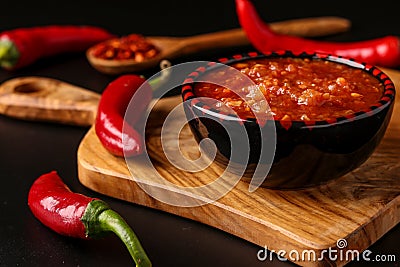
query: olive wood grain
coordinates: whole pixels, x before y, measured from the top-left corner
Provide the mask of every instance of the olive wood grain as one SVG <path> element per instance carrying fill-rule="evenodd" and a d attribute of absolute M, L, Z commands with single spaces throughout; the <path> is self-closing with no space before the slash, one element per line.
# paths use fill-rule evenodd
<path fill-rule="evenodd" d="M 169 205 L 152 197 L 143 191 L 142 186 L 153 188 L 155 193 L 164 193 L 181 198 L 196 198 L 196 195 L 182 195 L 178 192 L 171 191 L 162 183 L 150 183 L 146 177 L 148 173 L 146 169 L 140 170 L 141 157 L 136 158 L 139 169 L 134 173 L 142 176 L 134 176 L 129 172 L 125 159 L 112 156 L 101 146 L 92 127 L 83 139 L 77 152 L 79 179 L 82 184 L 95 191 L 123 200 L 174 214 L 206 224 L 275 251 L 283 250 L 288 253 L 293 250 L 300 252 L 313 250 L 318 258 L 323 255 L 322 260 L 294 261 L 301 266 L 344 266 L 347 262 L 346 257 L 331 259 L 325 251 L 331 248 L 344 252 L 354 250 L 363 251 L 385 234 L 400 221 L 400 101 L 397 101 L 389 127 L 383 141 L 371 157 L 361 167 L 342 177 L 324 185 L 298 190 L 283 191 L 260 188 L 253 193 L 248 192 L 248 183 L 241 181 L 227 194 L 219 200 L 202 206 L 185 208 Z M 165 180 L 186 187 L 203 185 L 212 181 L 223 171 L 213 164 L 204 170 L 193 174 L 178 169 L 171 165 L 163 153 L 159 134 L 165 116 L 180 100 L 179 96 L 160 100 L 151 113 L 146 135 L 147 149 L 155 167 Z M 181 131 L 180 142 L 183 152 L 189 157 L 198 156 L 198 147 L 187 126 Z M 392 70 L 386 71 L 400 89 L 400 72 Z M 337 245 L 338 239 L 345 239 L 348 245 L 341 250 Z M 181 111 L 182 120 L 186 119 Z"/>
<path fill-rule="evenodd" d="M 146 37 L 147 40 L 157 46 L 161 51 L 158 56 L 151 59 L 140 62 L 133 60 L 108 60 L 97 58 L 93 56 L 93 47 L 88 49 L 86 54 L 89 62 L 95 69 L 106 74 L 118 74 L 130 72 L 140 71 L 147 68 L 157 66 L 162 59 L 169 59 L 210 49 L 230 47 L 248 46 L 249 42 L 243 30 L 239 28 L 229 30 L 186 37 L 168 37 L 152 36 Z M 349 30 L 351 24 L 349 20 L 339 17 L 315 17 L 311 18 L 305 18 L 271 23 L 271 28 L 278 33 L 308 37 L 324 36 L 343 32 Z"/>
<path fill-rule="evenodd" d="M 0 114 L 12 117 L 26 120 L 45 121 L 82 126 L 90 126 L 94 121 L 96 114 L 100 95 L 91 91 L 55 79 L 40 77 L 22 77 L 9 80 L 0 85 Z"/>

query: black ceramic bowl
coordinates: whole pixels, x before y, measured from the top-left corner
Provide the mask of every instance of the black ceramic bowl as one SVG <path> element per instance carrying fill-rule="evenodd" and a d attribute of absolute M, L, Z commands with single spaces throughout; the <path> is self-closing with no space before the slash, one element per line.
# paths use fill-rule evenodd
<path fill-rule="evenodd" d="M 320 184 L 344 175 L 358 167 L 368 159 L 380 142 L 385 132 L 391 116 L 395 95 L 394 85 L 387 75 L 375 67 L 334 56 L 315 54 L 305 54 L 295 55 L 290 52 L 274 52 L 267 55 L 254 52 L 222 59 L 221 63 L 228 65 L 250 59 L 265 58 L 298 57 L 335 62 L 337 64 L 344 64 L 367 72 L 380 81 L 385 86 L 380 100 L 365 110 L 327 121 L 319 120 L 308 123 L 301 121 L 292 121 L 289 125 L 282 121 L 273 120 L 276 133 L 276 140 L 275 155 L 272 160 L 266 160 L 260 159 L 261 143 L 269 136 L 259 135 L 263 127 L 271 127 L 271 122 L 261 126 L 254 119 L 244 120 L 234 116 L 226 116 L 216 109 L 208 107 L 206 103 L 199 101 L 194 91 L 194 85 L 203 75 L 209 72 L 218 70 L 218 66 L 211 64 L 202 67 L 191 73 L 182 89 L 182 96 L 185 103 L 184 108 L 190 127 L 195 139 L 199 142 L 205 138 L 209 138 L 215 142 L 217 148 L 216 163 L 223 167 L 233 160 L 231 148 L 233 144 L 244 142 L 243 137 L 228 136 L 227 129 L 244 126 L 248 135 L 250 150 L 249 158 L 236 160 L 235 164 L 245 168 L 244 178 L 250 178 L 257 164 L 264 164 L 271 167 L 263 185 L 270 188 L 285 189 L 301 188 Z M 206 146 L 204 153 L 209 153 Z"/>

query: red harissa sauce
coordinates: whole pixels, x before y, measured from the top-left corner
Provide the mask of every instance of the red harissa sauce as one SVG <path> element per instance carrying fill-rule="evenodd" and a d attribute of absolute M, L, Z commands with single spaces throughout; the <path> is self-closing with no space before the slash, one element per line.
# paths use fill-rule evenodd
<path fill-rule="evenodd" d="M 209 83 L 196 83 L 194 90 L 195 95 L 219 100 L 223 103 L 216 104 L 212 107 L 220 110 L 230 106 L 240 118 L 255 118 L 254 114 L 261 115 L 271 112 L 275 120 L 308 121 L 318 121 L 331 119 L 349 115 L 366 109 L 379 101 L 383 91 L 383 86 L 381 82 L 365 71 L 342 64 L 323 60 L 316 60 L 296 58 L 278 58 L 274 59 L 257 59 L 240 62 L 230 65 L 249 77 L 258 86 L 248 86 L 240 89 L 245 98 L 243 99 L 228 88 Z M 220 79 L 232 79 L 229 84 L 235 83 L 235 78 L 218 71 L 206 73 L 203 80 L 209 77 Z M 270 110 L 266 107 L 265 100 L 269 104 Z"/>

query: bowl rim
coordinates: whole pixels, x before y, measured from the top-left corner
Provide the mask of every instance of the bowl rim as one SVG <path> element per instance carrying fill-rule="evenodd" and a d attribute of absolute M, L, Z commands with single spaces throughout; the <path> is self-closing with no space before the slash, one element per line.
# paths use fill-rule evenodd
<path fill-rule="evenodd" d="M 309 128 L 309 129 L 352 122 L 357 119 L 373 116 L 382 111 L 389 108 L 394 102 L 396 92 L 394 84 L 387 74 L 375 66 L 365 63 L 361 63 L 351 58 L 346 58 L 329 54 L 300 52 L 302 53 L 294 53 L 291 51 L 284 50 L 280 51 L 273 51 L 268 53 L 252 52 L 239 54 L 235 54 L 230 57 L 219 58 L 217 62 L 209 62 L 190 73 L 185 80 L 181 88 L 182 101 L 190 104 L 191 108 L 198 108 L 202 113 L 207 112 L 207 115 L 218 118 L 218 120 L 224 120 L 235 121 L 241 124 L 259 124 L 255 118 L 240 118 L 233 114 L 226 114 L 199 101 L 194 93 L 194 86 L 197 78 L 204 74 L 204 73 L 220 66 L 218 63 L 228 65 L 251 59 L 264 58 L 282 58 L 287 57 L 315 59 L 325 60 L 363 70 L 380 81 L 383 86 L 383 90 L 382 95 L 378 101 L 366 109 L 345 116 L 322 120 L 299 121 L 295 120 L 273 120 L 279 125 L 287 130 L 293 126 L 300 128 Z M 261 122 L 262 126 L 268 122 Z"/>

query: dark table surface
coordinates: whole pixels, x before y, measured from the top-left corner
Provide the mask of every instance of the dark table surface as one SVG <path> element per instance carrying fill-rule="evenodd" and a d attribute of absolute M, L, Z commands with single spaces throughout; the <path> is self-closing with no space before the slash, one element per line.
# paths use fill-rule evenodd
<path fill-rule="evenodd" d="M 205 225 L 162 212 L 111 198 L 92 191 L 80 184 L 77 178 L 77 147 L 89 128 L 17 120 L 0 116 L 0 266 L 128 266 L 134 264 L 122 243 L 113 235 L 100 240 L 85 241 L 60 236 L 46 228 L 33 217 L 27 205 L 28 189 L 37 176 L 56 169 L 73 191 L 103 199 L 125 218 L 134 229 L 152 260 L 154 266 L 294 266 L 288 262 L 257 260 L 257 253 L 261 247 Z M 78 2 L 34 0 L 22 4 L 17 1 L 3 1 L 0 18 L 0 30 L 22 27 L 51 24 L 90 24 L 104 27 L 118 35 L 130 34 L 185 36 L 238 27 L 233 0 L 214 1 L 208 0 L 193 2 L 185 1 L 129 1 L 125 0 L 103 1 L 87 0 Z M 326 38 L 330 40 L 349 41 L 378 37 L 389 34 L 400 35 L 397 9 L 393 7 L 394 1 L 384 0 L 372 2 L 349 0 L 323 1 L 309 0 L 298 1 L 256 0 L 256 4 L 265 20 L 269 22 L 302 17 L 335 15 L 349 18 L 353 22 L 351 31 Z M 0 83 L 14 77 L 35 75 L 59 79 L 100 93 L 114 77 L 99 73 L 89 65 L 83 53 L 45 59 L 24 69 L 13 72 L 0 71 Z M 386 266 L 399 266 L 400 254 L 400 227 L 397 226 L 369 248 L 376 255 L 396 255 L 398 261 L 382 264 Z M 178 63 L 190 60 L 212 60 L 224 54 L 229 55 L 235 52 L 252 50 L 251 46 L 222 51 L 212 51 L 176 59 L 171 63 Z M 377 262 L 353 262 L 348 266 L 377 266 Z M 155 69 L 140 73 L 149 76 Z"/>

